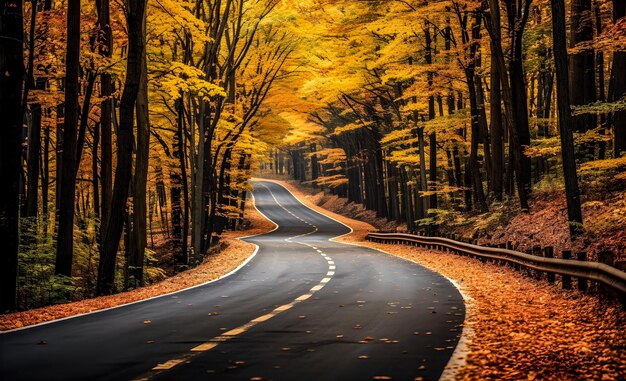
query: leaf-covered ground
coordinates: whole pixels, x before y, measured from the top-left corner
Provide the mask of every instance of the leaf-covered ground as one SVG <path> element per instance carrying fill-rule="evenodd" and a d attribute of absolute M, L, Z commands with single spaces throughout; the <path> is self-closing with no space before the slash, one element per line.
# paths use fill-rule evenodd
<path fill-rule="evenodd" d="M 100 297 L 64 304 L 55 305 L 21 312 L 0 315 L 0 331 L 12 329 L 66 317 L 90 312 L 112 307 L 180 290 L 219 278 L 236 268 L 248 258 L 253 252 L 255 247 L 253 244 L 235 239 L 238 237 L 262 233 L 273 229 L 274 225 L 258 213 L 250 201 L 246 206 L 246 218 L 249 223 L 249 228 L 241 231 L 230 231 L 223 234 L 220 246 L 221 250 L 209 255 L 201 265 L 186 271 L 177 274 L 153 285 L 109 296 Z"/>
<path fill-rule="evenodd" d="M 455 281 L 470 300 L 467 306 L 465 350 L 455 352 L 456 361 L 461 364 L 457 369 L 455 378 L 461 380 L 626 380 L 626 312 L 618 305 L 601 301 L 595 297 L 571 291 L 563 291 L 542 281 L 537 281 L 523 276 L 511 269 L 444 252 L 430 251 L 408 246 L 379 244 L 364 241 L 365 236 L 372 226 L 364 222 L 352 220 L 341 215 L 324 212 L 354 228 L 354 233 L 338 240 L 373 247 L 415 262 L 442 274 Z M 302 192 L 290 184 L 283 183 L 311 208 L 323 211 L 314 201 L 315 197 Z"/>
<path fill-rule="evenodd" d="M 617 261 L 626 260 L 626 192 L 615 192 L 605 195 L 604 199 L 584 202 L 582 208 L 585 232 L 582 236 L 572 243 L 569 239 L 569 233 L 567 219 L 567 208 L 564 194 L 560 192 L 543 192 L 536 195 L 532 200 L 530 213 L 520 213 L 512 217 L 507 223 L 488 230 L 488 236 L 478 241 L 498 244 L 508 241 L 517 242 L 529 249 L 532 245 L 551 246 L 558 250 L 568 249 L 574 252 L 581 251 L 587 251 L 589 260 L 596 260 L 599 252 L 606 250 L 613 252 Z"/>

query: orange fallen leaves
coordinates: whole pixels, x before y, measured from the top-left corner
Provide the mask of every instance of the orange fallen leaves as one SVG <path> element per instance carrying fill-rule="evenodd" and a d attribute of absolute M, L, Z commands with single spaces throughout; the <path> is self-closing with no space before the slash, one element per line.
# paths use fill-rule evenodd
<path fill-rule="evenodd" d="M 177 291 L 218 278 L 235 269 L 251 255 L 255 248 L 253 244 L 234 239 L 238 237 L 266 232 L 273 229 L 274 225 L 259 214 L 252 204 L 248 203 L 246 209 L 246 216 L 251 224 L 251 228 L 243 231 L 225 232 L 222 237 L 221 251 L 209 255 L 201 265 L 192 269 L 182 272 L 153 285 L 113 295 L 93 298 L 75 302 L 50 306 L 31 310 L 0 315 L 0 331 L 12 329 L 76 315 L 92 312 L 125 304 Z"/>
<path fill-rule="evenodd" d="M 416 262 L 456 281 L 466 295 L 473 299 L 468 308 L 468 317 L 465 323 L 473 332 L 467 343 L 469 351 L 466 358 L 466 365 L 459 370 L 455 377 L 463 380 L 517 380 L 521 379 L 562 380 L 596 379 L 601 380 L 626 380 L 626 332 L 623 328 L 626 323 L 626 313 L 617 306 L 603 302 L 592 296 L 560 290 L 543 282 L 524 277 L 510 269 L 447 253 L 430 251 L 407 246 L 378 244 L 364 241 L 365 235 L 374 228 L 367 223 L 350 219 L 335 213 L 329 213 L 312 202 L 312 197 L 305 195 L 292 185 L 287 183 L 288 188 L 310 207 L 331 216 L 348 225 L 355 231 L 337 240 L 380 249 Z M 447 346 L 436 350 L 454 349 Z M 359 343 L 367 343 L 367 337 Z M 422 332 L 429 336 L 433 332 Z M 422 364 L 418 369 L 426 369 Z"/>

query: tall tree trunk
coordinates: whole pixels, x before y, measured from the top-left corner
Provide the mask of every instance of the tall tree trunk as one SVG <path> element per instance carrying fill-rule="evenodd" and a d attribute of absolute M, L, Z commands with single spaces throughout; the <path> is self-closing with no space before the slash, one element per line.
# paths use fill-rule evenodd
<path fill-rule="evenodd" d="M 531 165 L 530 158 L 523 153 L 524 147 L 530 146 L 530 136 L 528 114 L 526 82 L 525 81 L 523 69 L 522 40 L 522 32 L 516 32 L 516 43 L 513 52 L 513 58 L 509 65 L 510 69 L 511 100 L 514 110 L 515 126 L 516 138 L 515 136 L 514 147 L 518 156 L 515 161 L 520 163 L 516 168 L 518 183 L 521 182 L 521 187 L 525 200 L 531 191 Z"/>
<path fill-rule="evenodd" d="M 76 169 L 78 114 L 80 39 L 80 0 L 68 0 L 67 31 L 66 75 L 65 86 L 65 110 L 63 130 L 63 147 L 61 169 L 60 200 L 57 246 L 56 254 L 55 273 L 70 277 L 72 270 L 73 248 L 73 235 L 76 185 Z"/>
<path fill-rule="evenodd" d="M 419 190 L 425 193 L 428 189 L 427 176 L 425 154 L 424 127 L 422 127 L 417 129 L 417 133 L 419 148 L 419 152 L 420 162 L 419 166 L 420 176 Z M 429 208 L 429 197 L 423 197 L 420 192 L 417 194 L 419 202 L 416 206 L 418 211 L 417 219 L 424 219 L 424 214 Z"/>
<path fill-rule="evenodd" d="M 499 14 L 499 2 L 495 0 L 488 0 L 490 11 L 485 20 L 490 37 L 494 47 L 495 59 L 500 73 L 502 97 L 510 144 L 510 153 L 509 158 L 510 162 L 509 177 L 514 171 L 516 180 L 521 210 L 528 210 L 528 199 L 531 183 L 531 174 L 530 159 L 523 152 L 523 147 L 530 144 L 530 136 L 528 123 L 527 104 L 522 62 L 522 38 L 528 15 L 528 9 L 531 4 L 530 0 L 524 3 L 524 9 L 517 9 L 518 3 L 512 0 L 508 0 L 504 2 L 507 8 L 507 12 L 512 53 L 509 62 L 509 77 L 505 75 L 507 68 L 501 37 L 497 33 L 499 26 L 495 24 L 492 15 L 495 13 Z"/>
<path fill-rule="evenodd" d="M 183 137 L 184 131 L 184 105 L 182 97 L 177 102 L 177 131 L 174 138 L 174 157 L 178 159 L 180 168 L 180 173 L 173 174 L 174 183 L 172 186 L 172 221 L 174 228 L 174 235 L 179 241 L 181 245 L 181 249 L 178 260 L 181 264 L 188 264 L 188 243 L 187 239 L 189 231 L 189 200 L 187 174 L 185 155 L 185 145 Z M 183 201 L 181 206 L 181 193 L 182 191 Z M 181 217 L 182 219 L 182 230 L 181 227 Z"/>
<path fill-rule="evenodd" d="M 100 217 L 100 192 L 99 188 L 98 165 L 98 148 L 100 140 L 100 123 L 95 123 L 93 130 L 92 161 L 92 185 L 94 197 L 94 204 L 93 202 L 94 213 L 96 217 Z"/>
<path fill-rule="evenodd" d="M 616 101 L 626 96 L 626 51 L 615 51 L 613 54 L 613 64 L 611 73 L 609 97 L 609 101 Z M 612 119 L 614 134 L 614 157 L 620 157 L 626 153 L 626 110 L 621 110 L 613 113 Z M 613 20 L 616 22 L 626 16 L 626 2 L 623 0 L 613 0 Z"/>
<path fill-rule="evenodd" d="M 597 73 L 597 99 L 601 102 L 606 102 L 605 81 L 604 52 L 600 49 L 596 51 L 596 64 L 595 62 Z M 600 10 L 600 5 L 597 0 L 593 0 L 593 4 L 595 21 L 596 33 L 597 37 L 601 35 L 603 30 L 602 20 Z M 606 142 L 601 140 L 598 144 L 598 160 L 605 160 L 606 146 Z M 600 114 L 600 127 L 599 134 L 603 135 L 606 134 L 607 120 L 607 114 Z"/>
<path fill-rule="evenodd" d="M 438 207 L 436 190 L 437 178 L 437 167 L 436 132 L 432 131 L 429 135 L 429 174 L 430 184 L 429 191 L 434 192 L 430 197 L 430 208 L 435 209 Z M 434 92 L 433 85 L 434 74 L 433 71 L 428 71 L 427 76 L 428 89 L 431 94 L 428 99 L 428 116 L 429 120 L 435 119 L 435 100 L 432 92 Z M 425 52 L 425 60 L 427 65 L 432 65 L 433 61 L 432 56 L 432 41 L 429 24 L 427 24 L 425 31 L 425 43 L 426 47 Z"/>
<path fill-rule="evenodd" d="M 595 102 L 596 98 L 595 73 L 595 59 L 593 47 L 572 53 L 569 57 L 569 76 L 570 104 L 575 106 L 584 105 Z M 591 0 L 571 0 L 571 29 L 569 43 L 569 49 L 575 48 L 577 44 L 593 41 L 593 29 L 591 7 Z M 582 132 L 595 128 L 596 116 L 589 114 L 582 114 L 584 115 L 573 116 L 573 126 L 575 131 Z"/>
<path fill-rule="evenodd" d="M 490 44 L 491 53 L 491 74 L 490 101 L 490 136 L 492 151 L 492 160 L 491 158 L 492 167 L 490 187 L 489 190 L 492 198 L 501 202 L 503 195 L 504 159 L 504 139 L 502 118 L 501 105 L 501 83 L 500 74 L 493 52 L 495 48 L 492 41 Z M 492 14 L 494 21 L 494 26 L 500 24 L 499 17 Z M 499 34 L 499 27 L 497 33 Z"/>
<path fill-rule="evenodd" d="M 212 142 L 208 140 L 203 144 L 201 138 L 198 147 L 198 152 L 196 159 L 195 171 L 192 182 L 192 196 L 191 219 L 192 223 L 191 238 L 194 258 L 198 258 L 202 254 L 204 223 L 206 216 L 208 202 L 205 193 L 205 185 L 207 174 L 205 174 L 205 148 L 208 143 L 209 148 Z M 200 107 L 200 114 L 198 118 L 198 136 L 201 137 L 205 136 L 205 124 L 204 109 L 209 107 L 203 103 Z"/>
<path fill-rule="evenodd" d="M 49 218 L 48 214 L 49 178 L 49 161 L 50 139 L 50 127 L 46 126 L 44 130 L 44 143 L 42 163 L 42 180 L 42 210 L 44 218 L 44 226 L 46 226 Z"/>
<path fill-rule="evenodd" d="M 311 143 L 310 147 L 311 153 L 311 180 L 316 180 L 319 176 L 319 167 L 318 160 L 316 152 L 317 148 L 315 143 Z"/>
<path fill-rule="evenodd" d="M 471 133 L 469 165 L 466 166 L 466 172 L 469 172 L 469 184 L 466 179 L 466 186 L 471 185 L 472 193 L 476 209 L 481 212 L 485 211 L 487 207 L 486 201 L 480 173 L 480 167 L 478 163 L 478 151 L 480 135 L 480 111 L 478 110 L 475 77 L 473 73 L 466 74 L 468 87 L 471 113 Z"/>
<path fill-rule="evenodd" d="M 128 49 L 126 78 L 120 104 L 120 118 L 118 139 L 117 164 L 110 213 L 102 242 L 98 274 L 97 295 L 110 294 L 114 292 L 115 270 L 117 252 L 123 228 L 126 210 L 126 205 L 132 172 L 132 165 L 134 110 L 140 83 L 142 64 L 142 57 L 144 49 L 143 23 L 146 0 L 126 0 L 126 15 L 128 30 Z"/>
<path fill-rule="evenodd" d="M 491 185 L 492 160 L 489 131 L 486 113 L 485 99 L 484 90 L 482 84 L 482 76 L 475 74 L 476 97 L 479 119 L 479 130 L 481 142 L 483 146 L 483 155 L 484 167 L 487 178 L 488 190 Z M 478 64 L 482 61 L 478 60 Z"/>
<path fill-rule="evenodd" d="M 39 166 L 41 150 L 41 127 L 42 115 L 41 104 L 36 103 L 31 105 L 31 120 L 29 125 L 28 138 L 27 161 L 27 173 L 26 202 L 25 217 L 37 217 Z M 34 0 L 31 5 L 31 12 L 28 67 L 28 71 L 23 93 L 21 109 L 24 114 L 27 107 L 29 89 L 33 86 L 42 91 L 45 86 L 45 78 L 38 78 L 36 82 L 33 75 L 34 68 L 35 44 L 35 31 L 38 2 Z"/>
<path fill-rule="evenodd" d="M 0 312 L 12 310 L 16 308 L 16 291 L 18 252 L 19 198 L 19 185 L 21 169 L 21 157 L 22 117 L 21 100 L 24 70 L 23 61 L 23 24 L 22 16 L 23 8 L 22 1 L 5 1 L 0 4 L 0 74 L 0 112 L 2 116 L 0 132 L 0 179 L 2 179 L 2 197 L 0 197 L 0 241 L 3 247 L 0 263 Z"/>
<path fill-rule="evenodd" d="M 144 40 L 143 44 L 144 46 L 141 62 L 141 75 L 136 104 L 137 136 L 137 148 L 135 158 L 135 172 L 132 178 L 133 204 L 133 208 L 131 238 L 133 242 L 131 251 L 129 257 L 129 271 L 130 287 L 139 287 L 143 285 L 143 271 L 144 255 L 147 242 L 147 228 L 146 224 L 147 218 L 147 206 L 146 201 L 148 166 L 149 162 L 150 140 L 150 130 L 148 106 L 147 63 Z M 142 35 L 145 40 L 145 13 L 144 11 L 143 31 Z"/>
<path fill-rule="evenodd" d="M 582 218 L 579 187 L 577 179 L 572 128 L 573 124 L 569 101 L 569 88 L 567 74 L 567 58 L 565 12 L 564 0 L 552 0 L 553 47 L 557 82 L 557 99 L 563 166 L 566 194 L 570 235 L 573 239 L 582 232 Z"/>
<path fill-rule="evenodd" d="M 36 217 L 38 209 L 38 195 L 39 173 L 41 150 L 41 127 L 42 115 L 41 104 L 37 103 L 31 106 L 31 121 L 29 131 L 27 163 L 27 184 L 26 215 L 23 217 Z"/>
<path fill-rule="evenodd" d="M 100 94 L 103 99 L 101 103 L 100 123 L 101 141 L 100 173 L 101 187 L 102 191 L 101 198 L 101 215 L 100 238 L 104 237 L 104 231 L 109 217 L 112 187 L 112 113 L 113 101 L 111 97 L 113 90 L 111 75 L 103 72 L 100 76 Z M 100 54 L 106 57 L 111 57 L 112 41 L 112 35 L 110 25 L 110 19 L 109 0 L 97 0 L 98 20 Z"/>

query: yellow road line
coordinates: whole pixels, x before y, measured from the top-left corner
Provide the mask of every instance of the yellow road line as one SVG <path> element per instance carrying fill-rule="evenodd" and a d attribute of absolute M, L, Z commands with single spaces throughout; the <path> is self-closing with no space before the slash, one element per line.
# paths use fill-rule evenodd
<path fill-rule="evenodd" d="M 212 349 L 218 345 L 218 343 L 211 342 L 207 342 L 197 346 L 191 349 L 191 351 L 197 352 L 200 351 L 200 352 L 205 351 Z"/>
<path fill-rule="evenodd" d="M 187 353 L 163 363 L 161 363 L 152 368 L 152 372 L 143 375 L 133 380 L 136 381 L 145 381 L 149 380 L 156 375 L 171 369 L 180 364 L 185 362 L 199 353 L 213 349 L 218 346 L 220 342 L 225 342 L 245 332 L 256 324 L 264 322 L 274 317 L 278 314 L 292 308 L 296 304 L 312 297 L 314 293 L 322 289 L 330 281 L 335 269 L 334 263 L 331 258 L 315 247 L 307 243 L 301 242 L 295 242 L 310 247 L 326 258 L 329 265 L 329 270 L 324 278 L 315 286 L 311 288 L 309 292 L 300 296 L 290 303 L 276 307 L 272 312 L 258 317 L 243 325 L 230 330 L 212 339 L 193 348 Z M 313 227 L 313 231 L 285 239 L 289 243 L 293 239 L 308 236 L 320 230 L 314 225 L 297 216 L 282 205 L 276 198 L 269 188 L 265 187 L 270 193 L 275 202 L 283 209 L 291 215 L 301 221 Z"/>

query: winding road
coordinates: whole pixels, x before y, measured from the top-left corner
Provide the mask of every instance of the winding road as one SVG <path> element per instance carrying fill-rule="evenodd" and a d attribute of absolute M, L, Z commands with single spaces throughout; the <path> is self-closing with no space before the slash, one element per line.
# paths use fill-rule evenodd
<path fill-rule="evenodd" d="M 379 379 L 412 380 L 422 376 L 425 381 L 439 379 L 461 335 L 465 312 L 462 296 L 446 278 L 418 265 L 369 248 L 335 242 L 329 239 L 351 232 L 346 226 L 306 207 L 281 185 L 267 181 L 254 182 L 254 199 L 259 211 L 278 225 L 273 232 L 245 239 L 259 246 L 256 255 L 237 271 L 219 280 L 176 293 L 104 311 L 0 334 L 0 368 L 2 380 L 365 380 Z"/>

